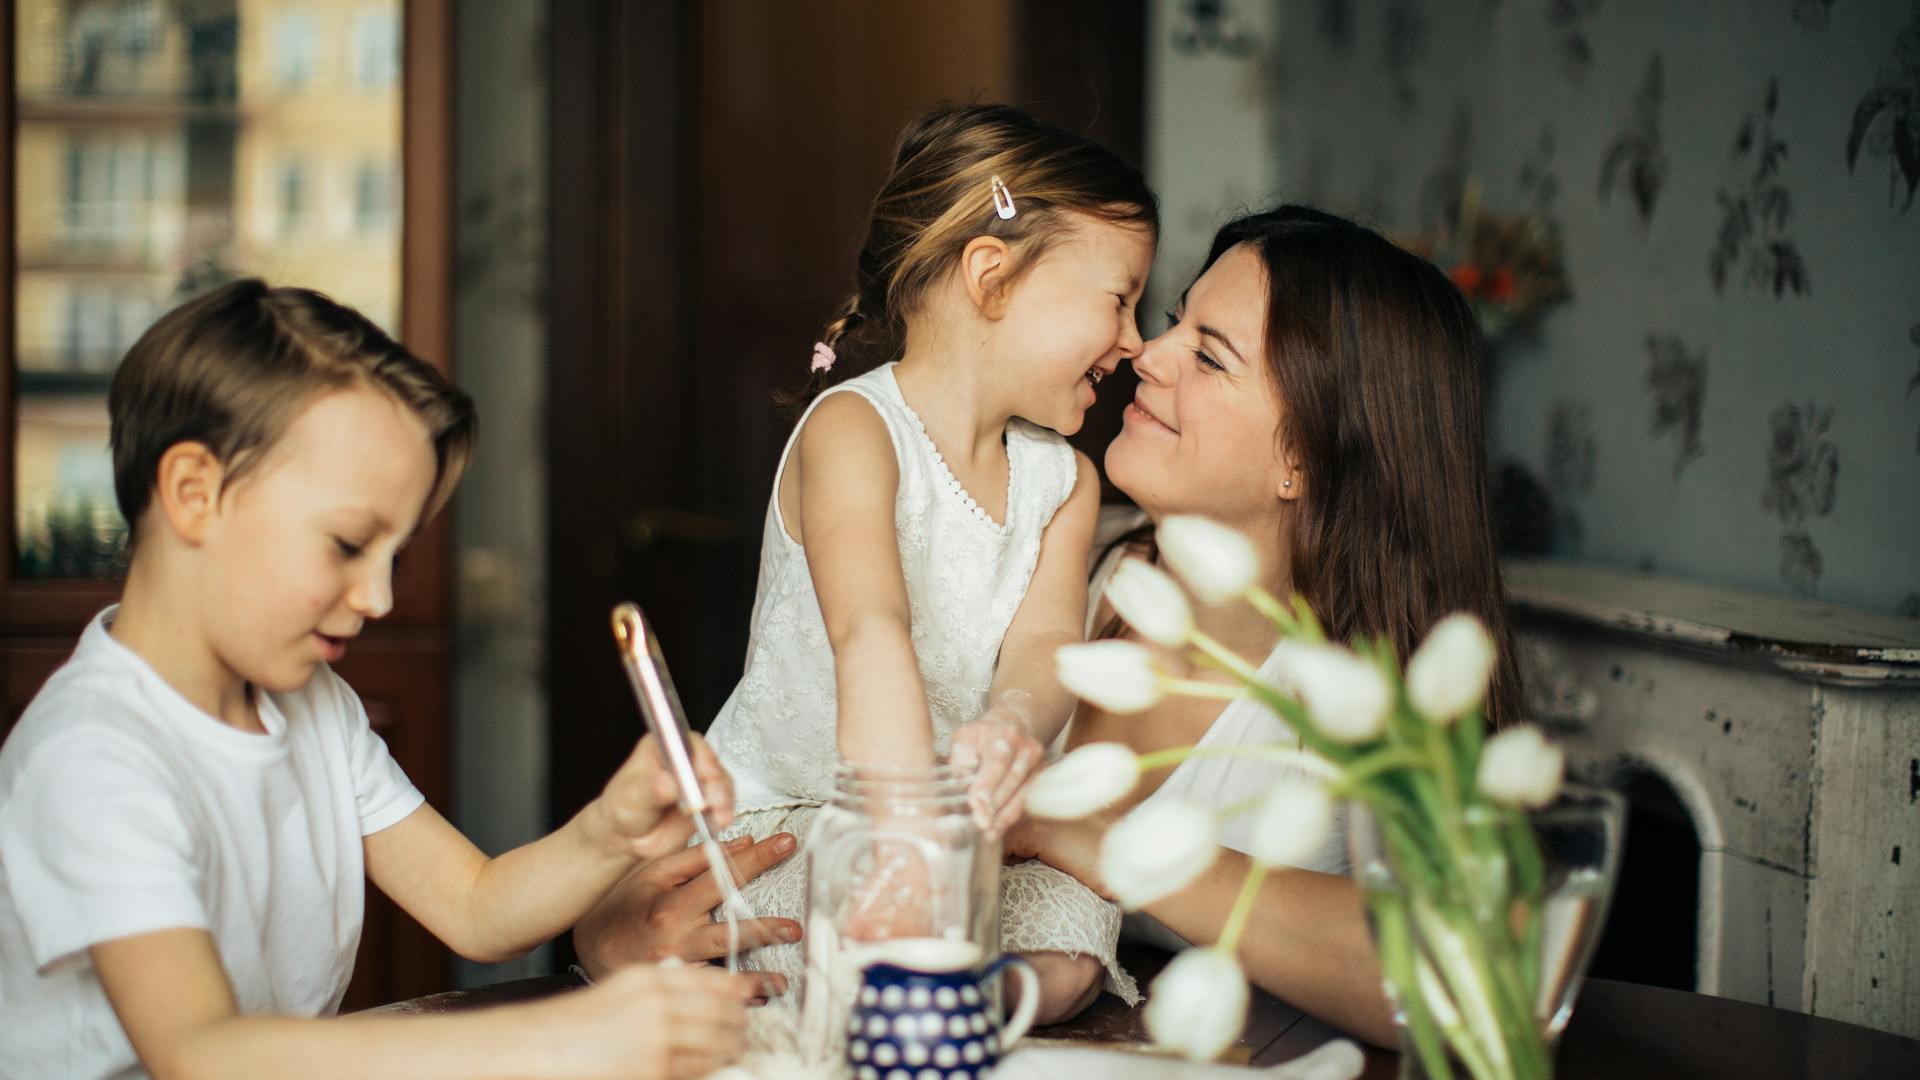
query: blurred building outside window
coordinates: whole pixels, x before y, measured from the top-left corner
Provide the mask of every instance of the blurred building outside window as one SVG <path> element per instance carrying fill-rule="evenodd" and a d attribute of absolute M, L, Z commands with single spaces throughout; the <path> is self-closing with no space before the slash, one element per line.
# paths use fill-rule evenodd
<path fill-rule="evenodd" d="M 400 294 L 401 0 L 327 3 L 297 0 L 15 0 L 15 278 L 11 281 L 16 421 L 13 482 L 17 574 L 33 578 L 114 574 L 124 530 L 114 504 L 107 448 L 106 388 L 119 359 L 160 313 L 209 288 L 248 273 L 328 292 L 395 332 Z"/>

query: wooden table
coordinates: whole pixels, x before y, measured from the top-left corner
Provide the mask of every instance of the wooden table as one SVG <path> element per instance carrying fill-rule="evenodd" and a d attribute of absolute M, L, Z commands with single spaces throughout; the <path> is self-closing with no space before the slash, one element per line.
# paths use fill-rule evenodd
<path fill-rule="evenodd" d="M 1920 1041 L 1818 1017 L 1697 994 L 1589 978 L 1558 1052 L 1558 1080 L 1747 1080 L 1920 1078 Z M 1254 992 L 1246 1033 L 1229 1058 L 1258 1066 L 1285 1062 L 1343 1034 L 1265 993 Z M 579 979 L 565 974 L 433 995 L 372 1010 L 387 1013 L 447 1013 L 534 999 L 579 988 Z M 1140 1012 L 1105 994 L 1083 1014 L 1067 1024 L 1035 1029 L 1033 1038 L 1093 1045 L 1139 1044 L 1146 1041 Z M 1168 958 L 1157 950 L 1122 948 L 1122 960 L 1144 985 Z M 1368 1047 L 1365 1080 L 1389 1080 L 1397 1075 L 1398 1055 Z"/>

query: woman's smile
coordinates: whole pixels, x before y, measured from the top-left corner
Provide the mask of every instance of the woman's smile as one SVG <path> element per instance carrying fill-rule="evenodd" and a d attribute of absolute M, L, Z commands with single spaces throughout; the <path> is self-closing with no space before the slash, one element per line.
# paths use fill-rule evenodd
<path fill-rule="evenodd" d="M 1125 422 L 1148 425 L 1150 429 L 1157 429 L 1173 434 L 1178 434 L 1178 429 L 1160 418 L 1161 417 L 1141 403 L 1140 399 L 1138 395 L 1123 413 Z"/>

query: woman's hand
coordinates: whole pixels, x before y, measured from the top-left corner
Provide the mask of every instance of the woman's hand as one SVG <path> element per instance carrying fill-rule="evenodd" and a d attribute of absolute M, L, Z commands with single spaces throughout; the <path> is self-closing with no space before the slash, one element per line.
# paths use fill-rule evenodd
<path fill-rule="evenodd" d="M 737 1060 L 746 1050 L 746 1005 L 756 988 L 748 973 L 733 975 L 704 965 L 689 967 L 628 966 L 595 985 L 526 1008 L 544 1055 L 559 1067 L 541 1074 L 612 1080 L 688 1080 L 706 1075 Z"/>
<path fill-rule="evenodd" d="M 694 846 L 634 869 L 589 911 L 574 929 L 574 941 L 583 967 L 595 980 L 627 965 L 660 963 L 672 959 L 695 964 L 724 957 L 728 949 L 728 927 L 711 919 L 711 911 L 721 903 L 720 887 L 711 875 L 701 849 Z M 757 843 L 743 836 L 725 846 L 738 883 L 743 885 L 791 855 L 797 845 L 792 835 L 779 832 Z M 739 923 L 740 951 L 800 940 L 801 924 L 791 919 L 761 918 Z M 764 998 L 784 993 L 787 987 L 782 975 L 755 973 L 762 978 L 758 996 Z"/>
<path fill-rule="evenodd" d="M 1044 820 L 1031 817 L 1023 818 L 1007 833 L 1005 843 L 1006 861 L 1011 862 L 1038 859 L 1074 877 L 1105 899 L 1114 900 L 1098 874 L 1101 841 L 1110 822 L 1107 815 L 1102 814 L 1069 821 Z"/>
<path fill-rule="evenodd" d="M 1032 735 L 1033 725 L 1025 691 L 1014 690 L 1000 694 L 980 717 L 957 728 L 951 738 L 948 758 L 952 765 L 977 769 L 969 793 L 969 803 L 985 838 L 990 841 L 1001 836 L 1023 816 L 1023 791 L 1044 758 L 1044 749 Z"/>
<path fill-rule="evenodd" d="M 650 734 L 640 740 L 590 809 L 607 843 L 641 858 L 658 858 L 682 848 L 694 830 L 691 819 L 679 808 L 680 792 L 654 736 Z M 717 830 L 732 821 L 732 782 L 703 739 L 693 735 L 691 745 L 693 764 L 709 807 L 709 822 Z"/>

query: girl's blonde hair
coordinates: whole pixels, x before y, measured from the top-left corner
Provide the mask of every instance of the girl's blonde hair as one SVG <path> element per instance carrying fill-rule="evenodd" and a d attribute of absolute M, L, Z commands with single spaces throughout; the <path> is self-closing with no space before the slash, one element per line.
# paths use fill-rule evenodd
<path fill-rule="evenodd" d="M 910 123 L 902 134 L 891 171 L 876 197 L 855 267 L 854 286 L 821 336 L 846 364 L 835 367 L 842 377 L 898 358 L 905 346 L 906 322 L 972 239 L 987 234 L 1007 241 L 1016 262 L 1002 284 L 1011 284 L 1071 228 L 1070 212 L 1158 233 L 1158 202 L 1141 173 L 1098 143 L 1051 126 L 1019 108 L 995 104 L 946 104 L 934 107 Z M 1003 182 L 1017 212 L 1005 219 L 996 212 L 994 180 Z M 817 378 L 802 401 L 822 388 Z"/>

